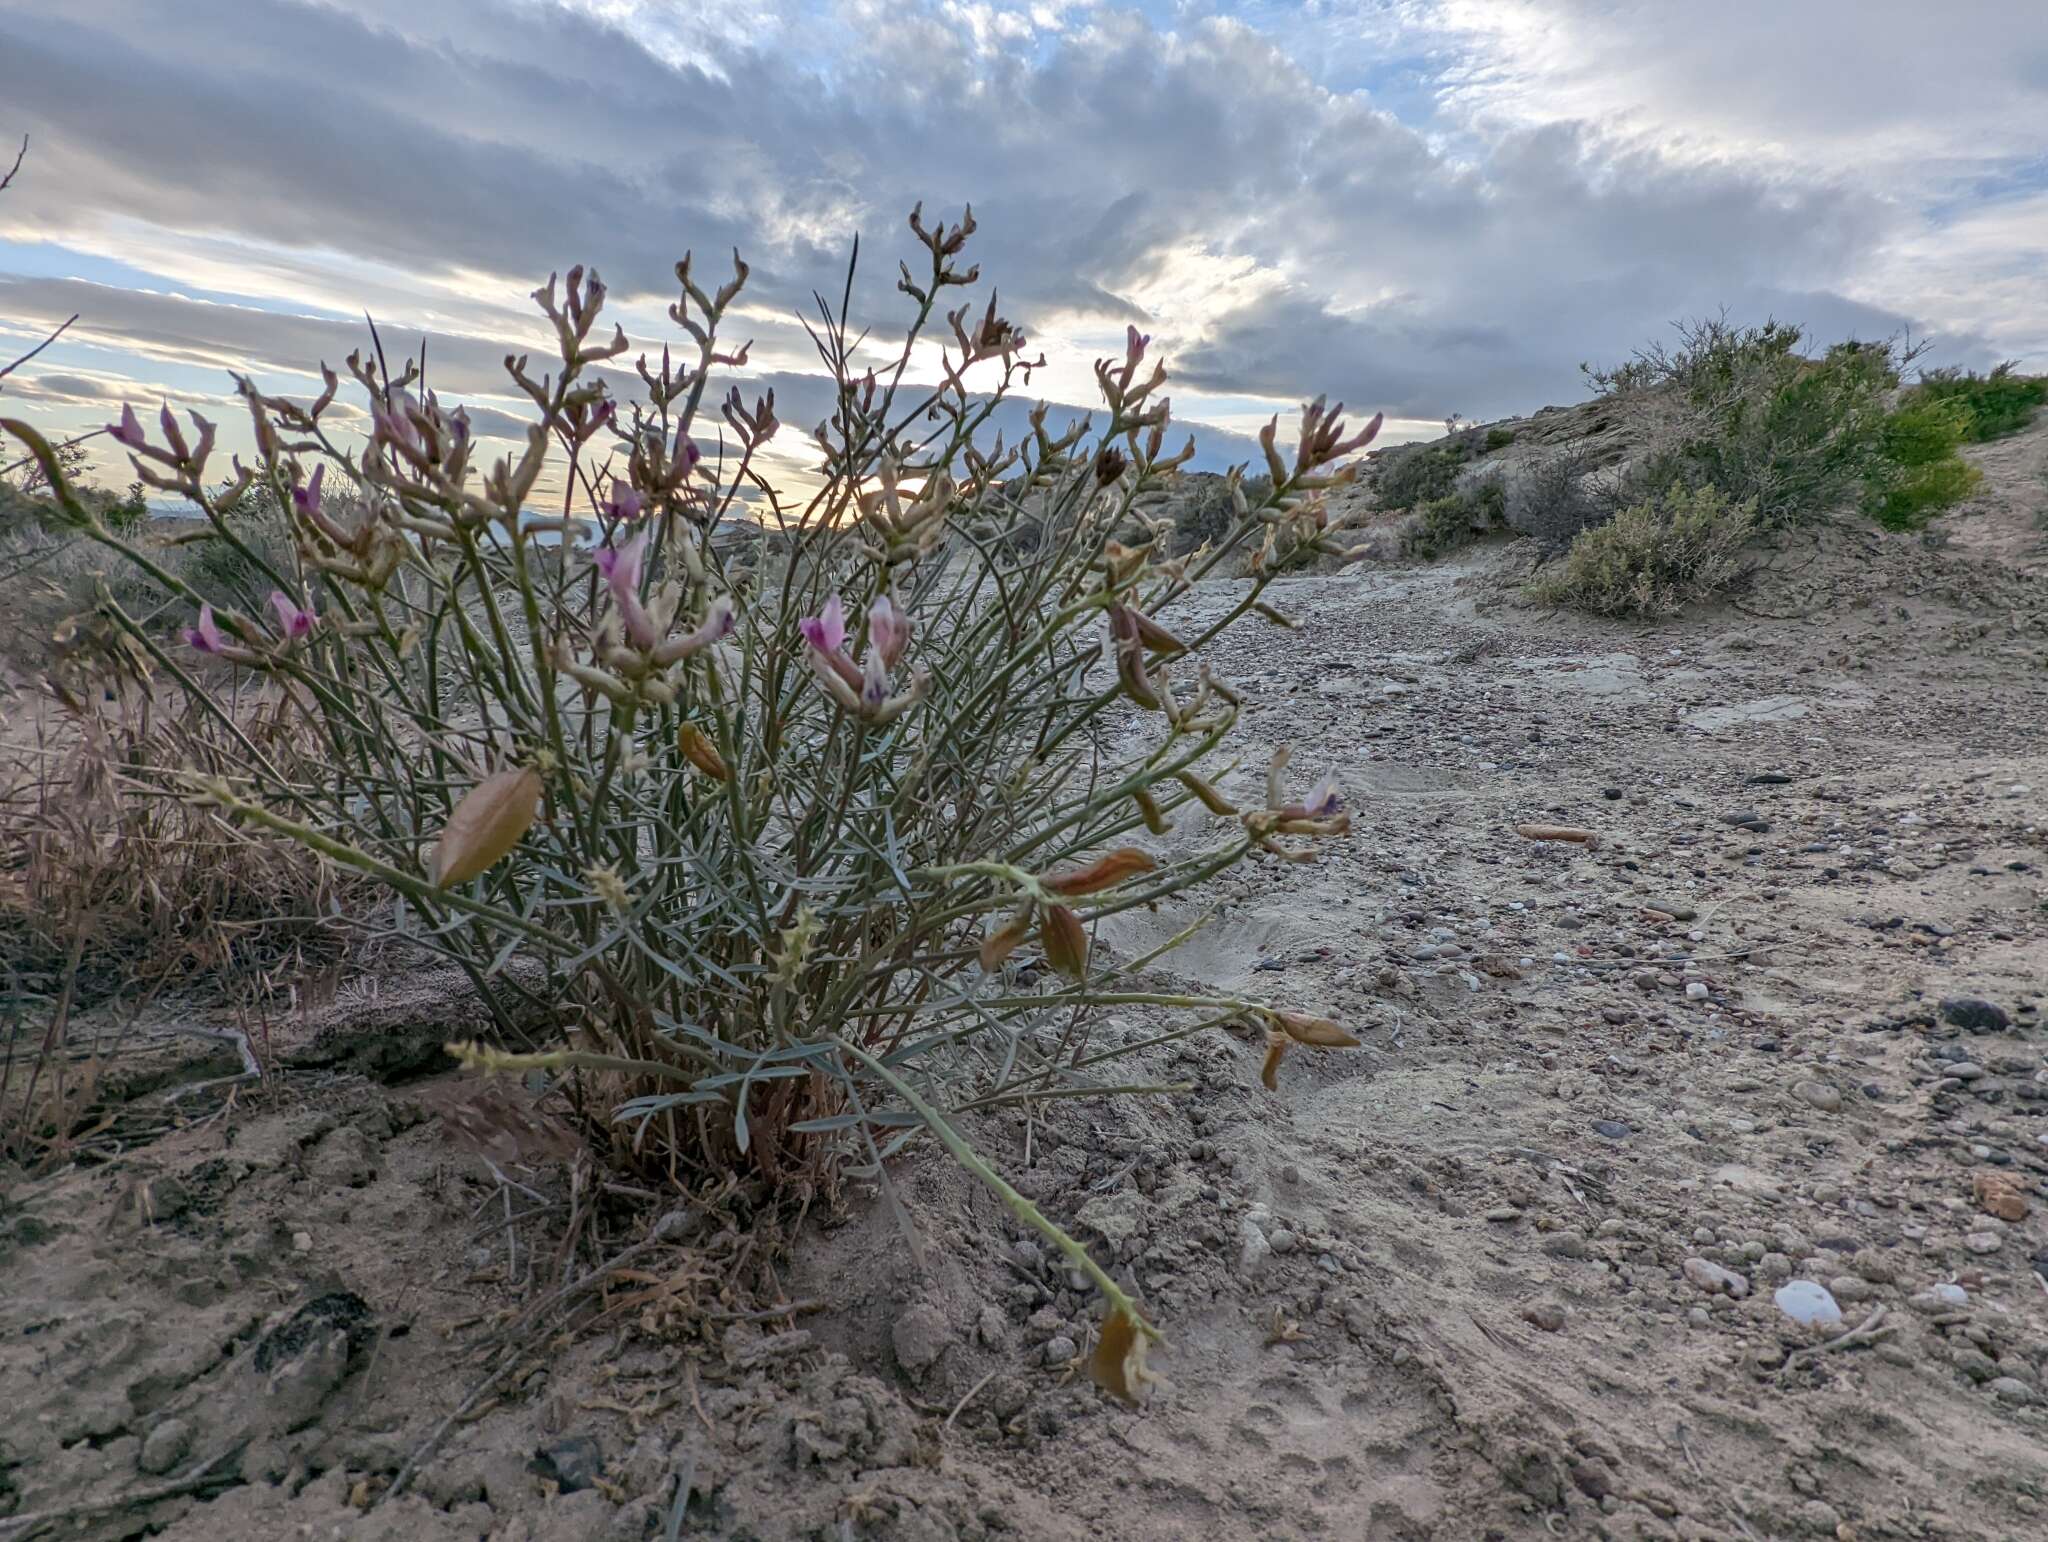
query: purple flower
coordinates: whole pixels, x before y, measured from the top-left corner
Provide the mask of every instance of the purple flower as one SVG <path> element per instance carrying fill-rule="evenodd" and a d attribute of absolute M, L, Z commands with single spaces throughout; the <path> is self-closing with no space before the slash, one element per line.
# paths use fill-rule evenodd
<path fill-rule="evenodd" d="M 269 602 L 278 616 L 280 634 L 287 642 L 307 638 L 315 626 L 317 618 L 312 608 L 296 606 L 281 590 L 273 590 L 269 597 Z"/>
<path fill-rule="evenodd" d="M 602 548 L 595 553 L 593 561 L 610 589 L 629 641 L 639 649 L 652 649 L 660 639 L 651 617 L 641 604 L 639 593 L 647 537 L 644 533 L 624 548 Z"/>
<path fill-rule="evenodd" d="M 1334 775 L 1326 775 L 1311 792 L 1305 806 L 1310 818 L 1331 818 L 1342 810 L 1342 797 Z"/>
<path fill-rule="evenodd" d="M 818 617 L 806 617 L 799 620 L 799 630 L 811 648 L 822 654 L 837 654 L 843 647 L 845 640 L 844 609 L 838 594 L 834 594 L 827 601 Z"/>
<path fill-rule="evenodd" d="M 1128 368 L 1134 370 L 1141 360 L 1151 340 L 1149 334 L 1140 334 L 1133 324 L 1127 327 L 1127 344 L 1126 363 Z"/>
<path fill-rule="evenodd" d="M 324 479 L 324 462 L 316 466 L 310 478 L 303 484 L 293 488 L 292 495 L 295 508 L 300 515 L 309 518 L 318 517 L 322 508 L 322 486 Z"/>
<path fill-rule="evenodd" d="M 879 650 L 871 647 L 865 656 L 861 692 L 862 705 L 871 711 L 881 708 L 889 695 L 889 677 Z"/>
<path fill-rule="evenodd" d="M 611 483 L 608 495 L 601 507 L 601 512 L 607 520 L 614 522 L 628 522 L 638 518 L 642 512 L 642 501 L 638 493 L 628 484 L 616 478 Z"/>
<path fill-rule="evenodd" d="M 691 632 L 679 637 L 670 638 L 654 651 L 653 657 L 658 664 L 665 666 L 686 658 L 706 647 L 732 634 L 737 626 L 732 600 L 722 594 L 710 603 L 704 620 Z"/>
<path fill-rule="evenodd" d="M 141 451 L 147 448 L 146 438 L 132 405 L 124 405 L 120 423 L 106 425 L 106 432 L 116 441 L 132 451 Z"/>
<path fill-rule="evenodd" d="M 217 625 L 210 603 L 202 603 L 196 625 L 183 631 L 183 640 L 196 651 L 218 656 L 225 650 L 226 640 Z"/>
<path fill-rule="evenodd" d="M 912 623 L 910 616 L 898 606 L 890 595 L 876 597 L 868 612 L 870 658 L 878 652 L 883 666 L 893 668 L 900 661 L 909 641 Z"/>

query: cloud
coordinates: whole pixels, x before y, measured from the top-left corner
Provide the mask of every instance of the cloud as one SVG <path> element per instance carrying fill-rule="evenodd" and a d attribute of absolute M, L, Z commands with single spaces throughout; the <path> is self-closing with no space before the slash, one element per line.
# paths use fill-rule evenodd
<path fill-rule="evenodd" d="M 920 198 L 932 217 L 974 201 L 985 280 L 1052 357 L 1036 388 L 1069 402 L 1088 399 L 1087 359 L 1136 321 L 1175 364 L 1182 415 L 1246 416 L 1324 390 L 1411 417 L 1515 410 L 1575 395 L 1579 360 L 1619 357 L 1676 318 L 1731 307 L 1745 320 L 1773 310 L 1827 334 L 1946 328 L 1969 359 L 2048 333 L 2048 301 L 1973 305 L 1971 274 L 2018 293 L 2022 276 L 1994 250 L 2012 224 L 1911 201 L 1859 163 L 1858 142 L 1896 166 L 1999 165 L 2048 77 L 2048 24 L 1998 5 L 2010 49 L 1945 39 L 1902 0 L 1817 0 L 1797 8 L 1734 0 L 1705 28 L 1685 9 L 1582 0 L 1251 3 L 1250 23 L 1176 5 L 1170 23 L 1112 5 L 926 0 L 751 4 L 709 28 L 694 9 L 638 0 L 361 0 L 348 7 L 280 0 L 182 0 L 174 27 L 151 0 L 0 1 L 0 130 L 32 132 L 31 175 L 0 200 L 0 230 L 165 276 L 154 292 L 35 277 L 0 281 L 0 317 L 84 315 L 78 345 L 167 364 L 297 371 L 358 344 L 353 297 L 373 305 L 393 354 L 427 337 L 434 378 L 452 395 L 506 411 L 502 352 L 547 341 L 519 299 L 547 271 L 581 259 L 603 267 L 635 338 L 658 339 L 683 247 L 715 270 L 737 244 L 754 264 L 749 319 L 792 424 L 809 423 L 825 389 L 788 314 L 840 289 L 853 236 L 863 237 L 854 311 L 886 347 L 906 304 L 892 289 L 899 256 L 919 265 L 902 214 Z M 1945 267 L 1940 235 L 1967 227 L 1969 259 Z M 1400 78 L 1365 67 L 1377 46 L 1400 51 Z M 247 296 L 251 304 L 208 303 L 179 289 Z M 1769 43 L 1782 21 L 1798 46 Z"/>

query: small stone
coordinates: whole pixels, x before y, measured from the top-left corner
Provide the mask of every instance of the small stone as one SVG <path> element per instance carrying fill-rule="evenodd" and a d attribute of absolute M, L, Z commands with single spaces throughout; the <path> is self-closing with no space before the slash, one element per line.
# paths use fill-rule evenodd
<path fill-rule="evenodd" d="M 1540 1248 L 1547 1256 L 1570 1259 L 1582 1259 L 1587 1256 L 1588 1246 L 1585 1237 L 1577 1232 L 1565 1231 L 1545 1235 Z"/>
<path fill-rule="evenodd" d="M 292 1235 L 292 1246 L 295 1252 L 303 1253 L 310 1252 L 313 1246 L 313 1239 L 311 1233 L 304 1231 L 298 1231 Z"/>
<path fill-rule="evenodd" d="M 1946 1069 L 1947 1076 L 1963 1082 L 1975 1081 L 1983 1078 L 1988 1074 L 1983 1066 L 1967 1060 L 1951 1063 Z"/>
<path fill-rule="evenodd" d="M 913 1376 L 920 1375 L 941 1356 L 950 1343 L 951 1332 L 943 1313 L 928 1303 L 916 1303 L 900 1314 L 892 1327 L 891 1342 L 899 1365 Z"/>
<path fill-rule="evenodd" d="M 1935 1284 L 1925 1291 L 1916 1294 L 1909 1299 L 1909 1303 L 1915 1310 L 1932 1315 L 1954 1311 L 1967 1307 L 1969 1300 L 1968 1291 L 1960 1285 L 1945 1282 Z"/>
<path fill-rule="evenodd" d="M 1709 988 L 1704 982 L 1693 981 L 1687 983 L 1685 988 L 1688 999 L 1697 1000 L 1706 1000 L 1710 994 Z"/>
<path fill-rule="evenodd" d="M 1955 1366 L 1973 1381 L 1983 1383 L 1992 1380 L 1997 1374 L 1995 1362 L 1980 1350 L 1966 1346 L 1956 1350 L 1951 1358 Z"/>
<path fill-rule="evenodd" d="M 1712 1322 L 1712 1315 L 1703 1307 L 1692 1307 L 1687 1314 L 1687 1320 L 1690 1325 L 1697 1328 L 1704 1328 L 1710 1326 Z"/>
<path fill-rule="evenodd" d="M 1814 1281 L 1795 1280 L 1782 1285 L 1774 1292 L 1773 1301 L 1786 1316 L 1803 1326 L 1839 1324 L 1844 1318 L 1834 1294 Z"/>
<path fill-rule="evenodd" d="M 1296 1234 L 1290 1229 L 1284 1227 L 1277 1227 L 1269 1234 L 1268 1241 L 1273 1253 L 1285 1255 L 1294 1251 L 1298 1240 Z"/>
<path fill-rule="evenodd" d="M 1509 1224 L 1522 1220 L 1524 1212 L 1515 1206 L 1503 1204 L 1493 1207 L 1483 1212 L 1482 1219 L 1492 1223 Z"/>
<path fill-rule="evenodd" d="M 1831 1086 L 1817 1081 L 1802 1081 L 1794 1089 L 1800 1097 L 1819 1110 L 1830 1113 L 1839 1111 L 1842 1105 L 1841 1094 Z"/>
<path fill-rule="evenodd" d="M 2011 1376 L 2002 1376 L 1991 1379 L 1987 1388 L 2002 1401 L 2015 1404 L 2030 1404 L 2035 1398 L 2034 1390 L 2023 1381 Z"/>
<path fill-rule="evenodd" d="M 1043 1352 L 1045 1363 L 1049 1366 L 1057 1368 L 1066 1365 L 1078 1356 L 1078 1347 L 1072 1338 L 1063 1334 L 1054 1337 L 1045 1344 Z"/>
<path fill-rule="evenodd" d="M 1609 1140 L 1619 1141 L 1631 1134 L 1631 1127 L 1624 1122 L 1607 1119 L 1594 1120 L 1591 1127 L 1595 1133 Z"/>
<path fill-rule="evenodd" d="M 592 1487 L 603 1474 L 604 1464 L 601 1445 L 594 1436 L 580 1435 L 568 1437 L 537 1450 L 529 1470 L 546 1480 L 554 1482 L 563 1494 L 572 1493 Z"/>
<path fill-rule="evenodd" d="M 1854 1303 L 1869 1301 L 1878 1296 L 1878 1288 L 1871 1282 L 1854 1275 L 1837 1276 L 1829 1282 L 1829 1288 L 1837 1300 Z"/>
<path fill-rule="evenodd" d="M 1525 1306 L 1520 1314 L 1524 1320 L 1546 1333 L 1556 1333 L 1562 1329 L 1566 1320 L 1566 1314 L 1562 1306 L 1554 1302 L 1544 1301 Z"/>
<path fill-rule="evenodd" d="M 142 1472 L 154 1475 L 166 1474 L 182 1462 L 190 1450 L 193 1432 L 190 1425 L 184 1419 L 168 1418 L 156 1425 L 142 1442 L 137 1463 Z"/>
<path fill-rule="evenodd" d="M 1990 1002 L 1974 998 L 1951 998 L 1940 1002 L 1940 1011 L 1944 1020 L 1968 1031 L 1985 1033 L 2004 1032 L 2010 1025 L 2009 1015 L 2000 1007 Z"/>
<path fill-rule="evenodd" d="M 2016 1223 L 2025 1219 L 2030 1210 L 2030 1203 L 2019 1181 L 2010 1174 L 2000 1171 L 1980 1171 L 1973 1175 L 1972 1187 L 1975 1199 L 1982 1210 L 2004 1221 Z"/>
<path fill-rule="evenodd" d="M 1723 1294 L 1740 1299 L 1749 1293 L 1748 1281 L 1741 1275 L 1702 1258 L 1694 1257 L 1685 1260 L 1682 1267 L 1685 1277 L 1698 1288 L 1711 1294 Z"/>
<path fill-rule="evenodd" d="M 1797 1513 L 1802 1527 L 1811 1534 L 1833 1539 L 1840 1536 L 1841 1520 L 1838 1512 L 1830 1505 L 1820 1499 L 1811 1499 L 1800 1505 Z"/>
<path fill-rule="evenodd" d="M 1964 1245 L 1970 1252 L 1985 1255 L 1999 1251 L 2003 1245 L 2003 1238 L 1999 1233 L 1986 1231 L 1968 1234 L 1964 1239 Z"/>

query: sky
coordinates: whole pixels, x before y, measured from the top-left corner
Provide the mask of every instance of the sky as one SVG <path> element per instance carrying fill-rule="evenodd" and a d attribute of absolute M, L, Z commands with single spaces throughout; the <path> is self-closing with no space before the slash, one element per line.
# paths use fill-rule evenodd
<path fill-rule="evenodd" d="M 2048 370 L 2048 5 L 2027 0 L 1379 0 L 422 0 L 0 0 L 0 144 L 31 143 L 17 182 L 0 196 L 0 361 L 79 314 L 63 339 L 0 384 L 0 404 L 65 433 L 162 401 L 222 418 L 225 449 L 249 444 L 227 371 L 288 395 L 316 393 L 315 366 L 363 344 L 368 312 L 394 355 L 427 340 L 433 381 L 490 435 L 515 429 L 504 355 L 550 343 L 527 295 L 552 270 L 595 264 L 637 353 L 679 339 L 666 313 L 682 251 L 715 276 L 737 246 L 754 269 L 736 334 L 753 338 L 746 389 L 775 385 L 787 429 L 775 446 L 794 476 L 828 396 L 797 312 L 816 288 L 837 294 L 854 236 L 863 242 L 855 306 L 879 360 L 907 303 L 891 290 L 912 204 L 949 221 L 971 200 L 980 229 L 969 255 L 1047 360 L 1030 392 L 1080 414 L 1093 399 L 1089 364 L 1137 324 L 1168 360 L 1175 409 L 1212 467 L 1250 455 L 1257 425 L 1320 392 L 1389 417 L 1390 441 L 1583 397 L 1580 362 L 1613 363 L 1689 316 L 1796 321 L 1822 341 L 1910 332 L 1933 341 L 1931 360 L 1980 367 L 2014 356 Z M 102 440 L 96 469 L 121 482 L 126 468 Z"/>

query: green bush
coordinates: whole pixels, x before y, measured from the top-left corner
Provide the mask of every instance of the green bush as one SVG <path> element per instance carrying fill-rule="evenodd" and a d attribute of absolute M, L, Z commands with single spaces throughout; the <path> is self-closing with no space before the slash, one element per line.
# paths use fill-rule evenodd
<path fill-rule="evenodd" d="M 1512 445 L 1516 440 L 1516 433 L 1503 427 L 1495 427 L 1487 430 L 1483 447 L 1485 453 L 1492 453 Z"/>
<path fill-rule="evenodd" d="M 1474 490 L 1455 493 L 1423 503 L 1416 512 L 1420 518 L 1404 544 L 1411 554 L 1428 559 L 1441 556 L 1505 528 L 1505 496 L 1499 484 L 1489 482 Z"/>
<path fill-rule="evenodd" d="M 1987 442 L 2027 428 L 2043 405 L 2048 405 L 2048 376 L 2020 376 L 2012 362 L 2005 362 L 1984 376 L 1951 368 L 1924 372 L 1919 383 L 1908 392 L 1901 406 L 1945 403 L 1959 409 L 1964 419 L 1964 439 L 1968 442 Z"/>
<path fill-rule="evenodd" d="M 1905 403 L 1886 418 L 1882 432 L 1882 456 L 1867 477 L 1865 510 L 1888 530 L 1917 530 L 1944 509 L 1968 496 L 1982 480 L 1982 473 L 1962 460 L 1957 450 L 1971 432 L 1973 419 L 1967 405 L 1959 400 L 1909 396 Z"/>
<path fill-rule="evenodd" d="M 1531 582 L 1529 593 L 1539 601 L 1609 617 L 1654 617 L 1668 615 L 1725 590 L 1749 572 L 1742 553 L 1762 527 L 1753 502 L 1731 503 L 1711 485 L 1689 489 L 1675 482 L 1661 497 L 1627 507 L 1607 523 L 1580 533 L 1555 569 Z"/>

